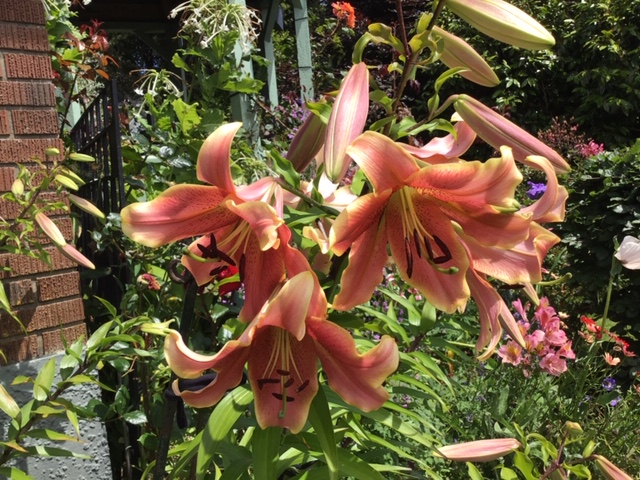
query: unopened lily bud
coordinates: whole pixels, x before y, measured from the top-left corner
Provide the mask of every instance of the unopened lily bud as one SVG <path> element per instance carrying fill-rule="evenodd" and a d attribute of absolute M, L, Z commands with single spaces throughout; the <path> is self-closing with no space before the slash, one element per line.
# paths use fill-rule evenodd
<path fill-rule="evenodd" d="M 595 450 L 596 444 L 593 440 L 590 440 L 585 447 L 582 453 L 582 457 L 586 458 L 590 456 L 593 452 Z"/>
<path fill-rule="evenodd" d="M 51 147 L 52 148 L 47 148 L 45 151 L 45 155 L 48 157 L 54 156 L 58 156 L 60 153 L 60 152 L 57 148 Z"/>
<path fill-rule="evenodd" d="M 47 216 L 41 212 L 38 212 L 34 218 L 43 231 L 52 241 L 61 253 L 78 264 L 90 269 L 95 269 L 95 265 L 81 253 L 72 245 L 67 243 L 62 233 L 52 220 Z"/>
<path fill-rule="evenodd" d="M 600 455 L 595 455 L 596 460 L 596 464 L 598 468 L 607 480 L 633 480 L 633 478 L 626 473 L 611 462 L 606 458 Z"/>
<path fill-rule="evenodd" d="M 18 197 L 23 195 L 24 191 L 24 182 L 20 179 L 16 179 L 13 183 L 11 187 L 11 192 L 12 192 L 14 196 Z"/>
<path fill-rule="evenodd" d="M 464 67 L 469 71 L 459 73 L 462 77 L 480 85 L 488 87 L 492 87 L 499 84 L 499 79 L 492 69 L 486 62 L 468 43 L 456 36 L 436 26 L 431 31 L 443 40 L 444 49 L 440 56 L 440 60 L 449 68 Z"/>
<path fill-rule="evenodd" d="M 79 186 L 71 179 L 68 177 L 61 174 L 59 174 L 54 177 L 55 181 L 64 186 L 70 189 L 75 191 L 79 190 Z"/>
<path fill-rule="evenodd" d="M 62 233 L 55 223 L 47 216 L 43 212 L 38 212 L 34 218 L 45 234 L 52 242 L 58 246 L 62 246 L 67 243 Z"/>
<path fill-rule="evenodd" d="M 541 25 L 526 13 L 514 6 L 502 0 L 446 0 L 446 6 L 451 11 L 479 31 L 499 41 L 518 47 L 533 50 L 544 50 L 552 47 L 556 44 L 553 36 Z"/>
<path fill-rule="evenodd" d="M 69 193 L 69 201 L 77 207 L 82 210 L 89 214 L 99 218 L 104 219 L 105 217 L 104 213 L 97 207 L 86 199 L 77 196 Z"/>
<path fill-rule="evenodd" d="M 352 160 L 346 153 L 347 146 L 363 131 L 367 119 L 369 104 L 369 74 L 365 63 L 359 63 L 353 66 L 343 81 L 336 98 L 328 121 L 324 151 L 325 173 L 333 183 L 338 183 L 343 178 Z"/>
<path fill-rule="evenodd" d="M 548 146 L 499 114 L 472 97 L 463 94 L 457 96 L 453 104 L 457 112 L 470 127 L 484 140 L 496 149 L 505 146 L 512 148 L 514 159 L 527 164 L 526 157 L 536 155 L 544 157 L 550 161 L 557 173 L 566 173 L 570 171 L 570 166 L 560 155 Z M 531 166 L 536 168 L 536 164 Z"/>
<path fill-rule="evenodd" d="M 95 158 L 89 155 L 84 154 L 75 152 L 77 153 L 72 153 L 69 155 L 69 159 L 74 161 L 83 162 L 95 162 Z"/>
<path fill-rule="evenodd" d="M 580 435 L 584 432 L 583 431 L 582 427 L 576 422 L 567 421 L 565 424 L 565 429 L 566 427 L 567 431 L 571 437 L 575 437 Z"/>
<path fill-rule="evenodd" d="M 290 161 L 297 172 L 303 172 L 308 166 L 323 146 L 327 127 L 320 117 L 310 112 L 310 114 L 296 133 L 287 152 L 286 158 Z"/>
<path fill-rule="evenodd" d="M 485 462 L 497 459 L 521 447 L 521 443 L 518 440 L 510 438 L 505 438 L 501 439 L 492 439 L 467 442 L 440 447 L 433 455 L 453 461 L 476 462 Z"/>

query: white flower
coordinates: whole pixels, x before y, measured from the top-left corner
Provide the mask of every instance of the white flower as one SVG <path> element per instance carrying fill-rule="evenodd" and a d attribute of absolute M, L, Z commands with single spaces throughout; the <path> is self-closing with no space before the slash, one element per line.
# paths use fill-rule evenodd
<path fill-rule="evenodd" d="M 636 270 L 640 269 L 640 239 L 630 236 L 625 236 L 618 250 L 615 254 L 615 258 L 619 260 L 623 266 L 629 269 Z"/>

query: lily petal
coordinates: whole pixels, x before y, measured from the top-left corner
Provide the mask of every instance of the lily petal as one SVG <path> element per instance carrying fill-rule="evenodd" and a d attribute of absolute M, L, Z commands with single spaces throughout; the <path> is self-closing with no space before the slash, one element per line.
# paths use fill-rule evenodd
<path fill-rule="evenodd" d="M 241 121 L 222 125 L 209 135 L 203 144 L 198 154 L 197 167 L 197 178 L 202 181 L 218 187 L 227 193 L 235 193 L 235 188 L 232 178 L 230 168 L 230 163 L 231 147 L 234 136 L 242 125 Z"/>
<path fill-rule="evenodd" d="M 235 222 L 238 217 L 227 209 L 220 206 L 226 195 L 224 191 L 216 187 L 184 184 L 171 187 L 151 201 L 131 204 L 124 208 L 121 213 L 123 232 L 132 239 L 137 242 L 150 247 L 156 247 L 188 237 L 203 235 Z"/>
<path fill-rule="evenodd" d="M 528 207 L 521 209 L 521 213 L 531 213 L 533 220 L 539 223 L 554 222 L 560 222 L 564 220 L 565 214 L 565 206 L 568 196 L 568 192 L 564 186 L 559 186 L 558 181 L 553 166 L 549 160 L 544 157 L 536 156 L 529 156 L 525 159 L 524 163 L 544 172 L 547 177 L 547 185 L 544 193 L 538 200 Z"/>
<path fill-rule="evenodd" d="M 338 255 L 342 255 L 347 249 L 351 247 L 358 237 L 373 226 L 378 224 L 388 201 L 392 193 L 391 189 L 379 193 L 368 194 L 361 197 L 345 208 L 336 219 L 330 231 L 330 243 L 332 251 Z"/>
<path fill-rule="evenodd" d="M 264 202 L 258 201 L 254 201 L 244 202 L 236 204 L 235 200 L 229 199 L 222 203 L 229 210 L 247 222 L 256 236 L 258 240 L 261 250 L 265 250 L 278 247 L 279 241 L 277 230 L 284 222 L 272 207 Z"/>
<path fill-rule="evenodd" d="M 246 201 L 261 201 L 266 203 L 273 207 L 280 218 L 283 218 L 284 208 L 285 205 L 295 207 L 299 202 L 300 198 L 294 194 L 283 189 L 275 178 L 267 176 L 249 185 L 237 187 L 236 192 L 238 197 Z"/>
<path fill-rule="evenodd" d="M 640 269 L 640 239 L 627 235 L 623 239 L 618 250 L 615 254 L 615 258 L 619 260 L 623 266 L 629 269 L 636 270 Z"/>
<path fill-rule="evenodd" d="M 450 134 L 443 137 L 438 137 L 434 138 L 425 145 L 419 148 L 406 144 L 400 144 L 403 148 L 417 158 L 427 161 L 432 164 L 454 161 L 458 161 L 458 157 L 462 156 L 473 144 L 476 138 L 476 133 L 465 121 L 458 121 L 454 127 L 456 131 L 456 136 Z"/>
<path fill-rule="evenodd" d="M 384 266 L 388 259 L 386 246 L 387 242 L 385 223 L 383 216 L 380 223 L 376 222 L 358 238 L 353 241 L 349 255 L 349 262 L 341 277 L 341 286 L 340 291 L 331 302 L 334 309 L 344 311 L 349 310 L 357 305 L 367 302 L 382 279 Z"/>
<path fill-rule="evenodd" d="M 290 333 L 274 327 L 258 328 L 251 349 L 251 357 L 249 361 L 249 378 L 255 398 L 255 410 L 258 423 L 262 428 L 273 426 L 290 429 L 294 435 L 304 428 L 311 403 L 317 392 L 318 387 L 317 374 L 317 360 L 314 343 L 310 336 L 305 336 L 300 342 L 292 337 L 288 341 L 283 338 Z M 287 355 L 274 354 L 284 342 L 287 346 Z"/>
<path fill-rule="evenodd" d="M 458 308 L 463 308 L 469 296 L 469 292 L 464 276 L 469 264 L 467 253 L 454 231 L 450 221 L 432 202 L 414 191 L 411 198 L 416 214 L 423 227 L 433 238 L 437 237 L 449 252 L 440 251 L 437 256 L 446 255 L 450 257 L 446 262 L 437 266 L 443 270 L 456 267 L 457 272 L 445 273 L 435 268 L 428 260 L 428 254 L 423 247 L 419 255 L 412 232 L 406 232 L 402 222 L 403 206 L 398 194 L 391 197 L 385 215 L 387 236 L 392 255 L 404 280 L 411 286 L 420 290 L 435 307 L 448 313 L 452 313 Z M 434 249 L 439 248 L 434 242 Z"/>
<path fill-rule="evenodd" d="M 373 185 L 374 191 L 378 193 L 388 189 L 395 189 L 403 185 L 406 178 L 420 169 L 414 158 L 397 143 L 385 136 L 375 132 L 367 131 L 354 140 L 347 150 L 348 155 L 360 166 Z"/>
<path fill-rule="evenodd" d="M 352 67 L 342 83 L 332 108 L 327 128 L 324 150 L 325 173 L 332 182 L 337 183 L 343 178 L 350 164 L 351 160 L 346 153 L 347 147 L 363 130 L 367 119 L 369 104 L 369 74 L 365 63 L 358 63 Z"/>
<path fill-rule="evenodd" d="M 346 402 L 355 406 L 366 412 L 377 409 L 389 398 L 389 394 L 382 384 L 398 367 L 399 355 L 397 346 L 392 338 L 388 336 L 383 336 L 378 345 L 363 354 L 359 354 L 352 336 L 344 329 L 329 321 L 313 321 L 308 323 L 308 331 L 316 342 L 316 349 L 326 375 L 330 387 L 343 398 Z"/>

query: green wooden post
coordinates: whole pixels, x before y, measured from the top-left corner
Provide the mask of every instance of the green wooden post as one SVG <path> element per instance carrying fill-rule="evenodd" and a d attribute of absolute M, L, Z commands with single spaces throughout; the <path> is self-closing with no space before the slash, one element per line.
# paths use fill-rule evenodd
<path fill-rule="evenodd" d="M 235 121 L 242 121 L 244 129 L 250 133 L 251 139 L 254 144 L 258 145 L 260 140 L 259 135 L 259 126 L 257 116 L 251 102 L 250 97 L 246 94 L 236 93 L 231 96 L 231 101 L 232 119 Z M 239 66 L 242 73 L 254 79 L 253 65 L 250 60 L 243 59 L 242 55 L 242 51 L 239 45 L 236 45 L 234 51 L 237 66 Z M 245 0 L 228 0 L 232 4 L 246 5 Z"/>
<path fill-rule="evenodd" d="M 308 16 L 307 0 L 293 0 L 296 40 L 298 64 L 301 92 L 301 98 L 306 101 L 314 99 L 314 93 L 312 77 L 312 63 L 310 34 Z"/>
<path fill-rule="evenodd" d="M 270 106 L 273 107 L 277 106 L 279 102 L 277 84 L 275 55 L 273 41 L 273 31 L 280 7 L 279 1 L 263 0 L 261 4 L 262 22 L 263 20 L 261 38 L 264 55 L 267 62 L 267 99 Z"/>

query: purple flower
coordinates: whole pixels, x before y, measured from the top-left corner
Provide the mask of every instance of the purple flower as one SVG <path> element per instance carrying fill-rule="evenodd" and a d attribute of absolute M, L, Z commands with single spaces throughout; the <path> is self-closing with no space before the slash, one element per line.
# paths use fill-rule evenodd
<path fill-rule="evenodd" d="M 604 379 L 602 383 L 602 387 L 605 391 L 609 392 L 613 390 L 616 386 L 616 381 L 614 378 L 608 377 Z"/>
<path fill-rule="evenodd" d="M 526 192 L 529 198 L 533 200 L 538 198 L 545 192 L 547 187 L 545 183 L 537 183 L 529 181 L 527 182 L 530 187 L 530 189 Z"/>
<path fill-rule="evenodd" d="M 617 406 L 617 405 L 622 399 L 619 395 L 618 397 L 614 399 L 609 402 L 609 405 L 613 407 Z"/>

